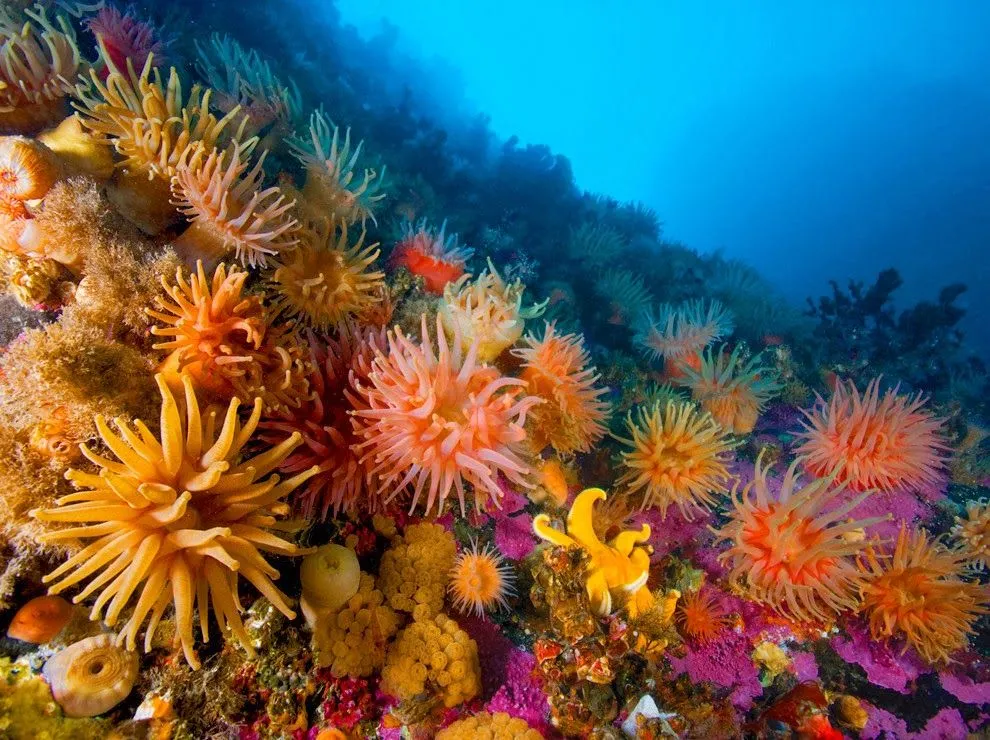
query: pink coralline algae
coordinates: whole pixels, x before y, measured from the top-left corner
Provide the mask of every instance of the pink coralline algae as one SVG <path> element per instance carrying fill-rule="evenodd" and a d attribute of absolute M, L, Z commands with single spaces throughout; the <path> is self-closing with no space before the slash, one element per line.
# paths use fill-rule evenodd
<path fill-rule="evenodd" d="M 760 683 L 758 670 L 750 658 L 751 644 L 747 636 L 728 631 L 722 639 L 710 643 L 694 646 L 687 644 L 684 658 L 670 657 L 670 662 L 675 674 L 687 673 L 692 682 L 707 681 L 723 687 L 732 689 L 731 700 L 735 707 L 744 711 L 750 707 L 754 699 L 762 694 L 763 688 Z"/>
<path fill-rule="evenodd" d="M 795 652 L 791 654 L 792 665 L 791 669 L 800 682 L 818 680 L 819 672 L 817 662 L 813 654 L 805 652 Z"/>
<path fill-rule="evenodd" d="M 881 740 L 887 738 L 895 738 L 907 740 L 965 740 L 969 735 L 967 727 L 959 711 L 953 708 L 944 708 L 931 718 L 923 729 L 917 732 L 910 732 L 905 722 L 891 713 L 866 703 L 869 718 L 861 736 L 864 740 Z"/>
<path fill-rule="evenodd" d="M 882 521 L 867 528 L 867 534 L 884 538 L 896 539 L 902 520 L 910 526 L 928 521 L 934 514 L 934 507 L 917 493 L 902 489 L 893 491 L 873 493 L 847 515 L 856 519 L 864 519 L 889 516 L 888 520 Z M 858 494 L 853 491 L 848 491 L 838 497 L 826 507 L 826 511 L 841 507 Z"/>
<path fill-rule="evenodd" d="M 631 518 L 629 528 L 636 529 L 645 523 L 649 525 L 653 534 L 649 543 L 655 549 L 650 561 L 657 562 L 676 550 L 681 549 L 692 552 L 697 549 L 707 549 L 712 537 L 709 532 L 708 527 L 712 518 L 709 512 L 701 511 L 695 512 L 695 518 L 691 521 L 687 521 L 679 510 L 672 508 L 667 511 L 665 521 L 661 516 L 660 512 L 655 509 L 644 510 Z"/>
<path fill-rule="evenodd" d="M 536 662 L 534 655 L 515 648 L 510 655 L 506 670 L 505 681 L 484 708 L 491 713 L 504 712 L 524 720 L 532 726 L 547 733 L 548 728 L 549 704 L 539 679 L 534 673 Z"/>
<path fill-rule="evenodd" d="M 981 705 L 990 705 L 990 667 L 983 665 L 976 667 L 971 665 L 970 669 L 976 675 L 969 675 L 970 670 L 966 670 L 964 659 L 939 673 L 939 679 L 943 688 L 961 702 L 966 704 Z"/>
<path fill-rule="evenodd" d="M 513 560 L 518 560 L 527 556 L 536 546 L 537 540 L 533 533 L 532 524 L 533 518 L 529 514 L 523 513 L 515 515 L 508 515 L 501 513 L 495 517 L 495 530 L 494 534 L 495 544 L 499 551 L 506 557 Z"/>
<path fill-rule="evenodd" d="M 832 639 L 831 646 L 842 659 L 849 663 L 857 664 L 864 669 L 871 683 L 904 694 L 911 693 L 908 685 L 928 670 L 925 665 L 911 649 L 902 654 L 899 648 L 872 640 L 864 626 L 857 622 L 850 622 L 846 627 L 847 637 L 839 636 Z"/>

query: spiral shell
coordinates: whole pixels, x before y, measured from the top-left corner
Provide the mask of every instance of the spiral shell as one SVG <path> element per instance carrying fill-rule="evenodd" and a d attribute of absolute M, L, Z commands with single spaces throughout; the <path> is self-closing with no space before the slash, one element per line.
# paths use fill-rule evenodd
<path fill-rule="evenodd" d="M 115 645 L 113 635 L 103 634 L 75 642 L 54 655 L 45 663 L 42 673 L 51 688 L 53 696 L 67 716 L 76 718 L 97 716 L 108 711 L 125 699 L 131 692 L 138 675 L 138 656 Z"/>

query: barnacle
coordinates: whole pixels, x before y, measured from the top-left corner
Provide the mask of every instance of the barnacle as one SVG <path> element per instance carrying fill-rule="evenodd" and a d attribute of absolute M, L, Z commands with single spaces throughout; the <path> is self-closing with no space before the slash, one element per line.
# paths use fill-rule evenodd
<path fill-rule="evenodd" d="M 385 196 L 381 191 L 385 170 L 379 174 L 375 169 L 365 168 L 362 175 L 358 171 L 358 163 L 363 145 L 361 141 L 352 152 L 349 128 L 341 141 L 340 130 L 325 115 L 321 109 L 311 115 L 308 137 L 295 137 L 289 140 L 289 148 L 306 170 L 306 178 L 298 205 L 308 219 L 314 221 L 325 218 L 350 224 L 360 221 L 363 225 L 369 218 L 376 223 L 374 209 Z"/>
<path fill-rule="evenodd" d="M 273 583 L 279 572 L 264 560 L 263 552 L 296 556 L 300 549 L 269 531 L 278 518 L 289 510 L 283 499 L 316 471 L 304 471 L 284 481 L 269 473 L 302 441 L 297 435 L 253 458 L 241 460 L 241 451 L 256 429 L 263 403 L 256 398 L 250 418 L 242 424 L 238 416 L 239 401 L 232 400 L 222 420 L 212 411 L 202 417 L 190 375 L 181 376 L 184 393 L 185 419 L 162 374 L 155 377 L 162 397 L 159 439 L 140 420 L 131 425 L 117 418 L 115 434 L 101 416 L 95 419 L 100 438 L 118 460 L 105 459 L 83 444 L 83 455 L 101 470 L 99 475 L 72 469 L 66 475 L 79 492 L 58 499 L 56 507 L 31 512 L 40 521 L 69 523 L 74 526 L 41 535 L 41 542 L 64 542 L 79 539 L 91 542 L 43 579 L 55 594 L 89 579 L 88 585 L 73 599 L 77 603 L 99 592 L 90 615 L 113 627 L 129 605 L 133 608 L 119 635 L 131 650 L 146 620 L 145 650 L 149 650 L 156 629 L 169 604 L 174 603 L 176 632 L 188 664 L 197 669 L 200 664 L 194 648 L 193 611 L 197 607 L 203 640 L 208 640 L 209 614 L 250 653 L 254 652 L 239 613 L 238 578 L 243 576 L 289 618 L 295 617 L 284 596 Z"/>
<path fill-rule="evenodd" d="M 726 354 L 723 346 L 714 356 L 709 349 L 703 355 L 700 369 L 685 367 L 686 383 L 690 388 L 694 399 L 726 430 L 738 434 L 746 434 L 752 431 L 765 405 L 781 387 L 776 371 L 760 364 L 761 358 L 759 354 L 746 361 L 742 360 L 741 345 L 737 345 L 730 354 Z"/>

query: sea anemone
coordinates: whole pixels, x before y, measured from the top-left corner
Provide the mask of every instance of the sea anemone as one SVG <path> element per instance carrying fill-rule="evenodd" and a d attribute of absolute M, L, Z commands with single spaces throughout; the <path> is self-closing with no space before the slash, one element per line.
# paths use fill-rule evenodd
<path fill-rule="evenodd" d="M 458 329 L 466 341 L 478 343 L 478 362 L 492 362 L 506 349 L 511 346 L 522 336 L 525 321 L 538 317 L 543 313 L 546 303 L 536 304 L 524 309 L 521 304 L 525 287 L 519 279 L 510 284 L 506 284 L 489 259 L 488 268 L 474 282 L 466 275 L 446 285 L 438 310 L 448 337 L 452 337 Z"/>
<path fill-rule="evenodd" d="M 120 462 L 105 458 L 82 445 L 83 455 L 101 470 L 99 476 L 73 469 L 66 474 L 79 492 L 58 499 L 56 508 L 32 511 L 40 521 L 71 523 L 75 526 L 41 535 L 42 542 L 93 541 L 43 579 L 55 594 L 91 577 L 89 584 L 73 599 L 77 603 L 100 591 L 90 615 L 114 626 L 127 606 L 134 606 L 119 635 L 131 651 L 146 619 L 145 650 L 149 650 L 156 629 L 169 603 L 174 603 L 176 632 L 188 664 L 197 669 L 200 664 L 194 648 L 193 609 L 198 608 L 200 629 L 207 642 L 210 608 L 222 632 L 229 631 L 250 654 L 254 651 L 239 614 L 238 578 L 243 576 L 291 620 L 295 615 L 273 582 L 279 572 L 265 561 L 262 552 L 297 556 L 299 548 L 269 531 L 278 517 L 287 513 L 286 496 L 317 471 L 310 469 L 284 481 L 269 473 L 302 441 L 298 434 L 254 458 L 241 460 L 241 451 L 257 427 L 263 405 L 257 398 L 248 421 L 240 423 L 237 400 L 232 400 L 221 423 L 214 411 L 203 419 L 190 375 L 183 375 L 185 421 L 163 375 L 155 376 L 162 398 L 159 440 L 141 420 L 132 425 L 116 418 L 117 436 L 100 416 L 95 421 L 101 439 Z"/>
<path fill-rule="evenodd" d="M 108 147 L 105 140 L 84 128 L 80 116 L 76 113 L 68 116 L 56 126 L 40 133 L 36 140 L 49 148 L 58 158 L 69 174 L 83 174 L 101 182 L 107 180 L 113 175 L 115 168 L 112 150 Z"/>
<path fill-rule="evenodd" d="M 63 597 L 46 595 L 32 599 L 18 609 L 8 626 L 7 637 L 34 644 L 47 643 L 58 635 L 70 621 L 72 616 L 72 607 Z"/>
<path fill-rule="evenodd" d="M 726 430 L 738 434 L 747 434 L 752 431 L 765 405 L 780 387 L 776 371 L 760 365 L 761 356 L 757 355 L 744 362 L 741 356 L 741 345 L 737 345 L 730 354 L 726 355 L 724 345 L 715 356 L 708 350 L 703 355 L 700 369 L 685 367 L 686 383 L 691 390 L 693 398 Z"/>
<path fill-rule="evenodd" d="M 930 539 L 922 528 L 909 532 L 903 523 L 892 551 L 867 549 L 860 560 L 864 581 L 860 587 L 864 615 L 868 619 L 871 633 L 878 640 L 901 634 L 926 662 L 933 664 L 948 662 L 952 653 L 965 647 L 968 635 L 974 634 L 974 623 L 979 615 L 987 613 L 987 591 L 981 584 L 964 581 L 960 575 L 966 557 Z"/>
<path fill-rule="evenodd" d="M 355 243 L 350 244 L 347 222 L 332 223 L 324 220 L 320 226 L 302 230 L 300 246 L 281 256 L 269 283 L 274 293 L 273 305 L 279 313 L 299 320 L 303 324 L 325 331 L 338 326 L 348 319 L 361 317 L 381 302 L 384 274 L 371 268 L 379 254 L 378 243 L 365 245 L 366 232 L 363 228 Z"/>
<path fill-rule="evenodd" d="M 166 81 L 153 63 L 153 56 L 149 54 L 139 75 L 129 59 L 125 70 L 112 70 L 104 83 L 95 70 L 76 89 L 76 107 L 82 116 L 83 125 L 99 136 L 107 137 L 121 158 L 117 165 L 115 188 L 111 190 L 111 199 L 121 212 L 148 234 L 157 234 L 176 217 L 176 212 L 170 201 L 170 183 L 189 147 L 200 147 L 205 153 L 215 149 L 225 131 L 239 113 L 236 109 L 218 120 L 210 111 L 211 91 L 194 86 L 186 100 L 177 71 L 172 68 Z M 233 139 L 240 139 L 240 134 L 233 130 Z"/>
<path fill-rule="evenodd" d="M 100 9 L 96 15 L 88 20 L 86 25 L 97 41 L 102 57 L 106 64 L 106 68 L 102 70 L 104 77 L 112 70 L 126 70 L 128 62 L 141 65 L 152 53 L 161 62 L 166 43 L 162 39 L 159 31 L 150 22 L 140 21 L 130 11 L 123 13 L 114 6 L 107 6 Z"/>
<path fill-rule="evenodd" d="M 48 19 L 44 8 L 39 4 L 35 9 L 23 11 L 28 22 L 13 19 L 6 10 L 0 13 L 0 131 L 7 133 L 32 133 L 57 122 L 66 114 L 66 97 L 71 91 L 82 61 L 74 33 L 66 20 L 59 15 L 54 24 Z"/>
<path fill-rule="evenodd" d="M 550 443 L 558 453 L 587 452 L 595 442 L 604 437 L 610 405 L 601 398 L 608 392 L 607 388 L 594 387 L 599 376 L 589 363 L 590 359 L 580 335 L 572 334 L 560 335 L 552 323 L 546 323 L 542 339 L 530 334 L 523 339 L 526 346 L 513 350 L 512 354 L 524 363 L 520 379 L 525 382 L 528 393 L 544 401 L 531 411 L 527 429 L 530 433 L 533 448 L 538 450 Z"/>
<path fill-rule="evenodd" d="M 251 169 L 247 154 L 253 146 L 236 142 L 226 151 L 212 150 L 204 161 L 200 155 L 204 150 L 199 147 L 190 161 L 183 161 L 172 180 L 173 204 L 192 221 L 190 225 L 173 243 L 175 250 L 191 264 L 201 258 L 213 266 L 233 251 L 243 266 L 266 266 L 269 256 L 278 256 L 294 247 L 298 242 L 299 224 L 292 215 L 293 202 L 287 202 L 278 187 L 263 188 L 265 151 Z"/>
<path fill-rule="evenodd" d="M 655 360 L 676 361 L 698 355 L 711 344 L 733 332 L 732 314 L 717 301 L 711 301 L 706 310 L 704 301 L 699 299 L 676 305 L 662 304 L 655 315 L 649 314 L 642 318 L 634 341 L 647 356 Z"/>
<path fill-rule="evenodd" d="M 709 643 L 714 641 L 722 635 L 729 622 L 728 615 L 710 589 L 699 589 L 683 596 L 679 602 L 675 616 L 676 623 L 685 636 L 699 643 Z"/>
<path fill-rule="evenodd" d="M 331 543 L 322 546 L 303 558 L 300 568 L 300 579 L 302 590 L 302 600 L 313 608 L 335 612 L 339 610 L 358 592 L 362 575 L 356 554 L 353 550 L 338 544 Z"/>
<path fill-rule="evenodd" d="M 107 712 L 126 698 L 131 692 L 138 677 L 138 656 L 133 652 L 126 651 L 115 645 L 111 635 L 103 634 L 78 641 L 62 649 L 47 660 L 43 668 L 43 675 L 51 688 L 53 697 L 68 717 L 93 717 Z"/>
<path fill-rule="evenodd" d="M 360 221 L 363 226 L 369 218 L 377 224 L 373 210 L 386 195 L 380 191 L 384 180 L 385 169 L 379 174 L 375 169 L 365 168 L 362 176 L 357 173 L 357 164 L 361 155 L 362 141 L 352 153 L 349 128 L 341 142 L 340 131 L 325 115 L 321 109 L 311 115 L 308 138 L 296 137 L 289 140 L 289 148 L 306 170 L 306 178 L 301 194 L 300 207 L 310 220 L 316 221 L 323 217 L 352 224 Z"/>
<path fill-rule="evenodd" d="M 585 222 L 580 227 L 571 230 L 567 248 L 568 253 L 578 260 L 593 267 L 613 263 L 626 248 L 627 244 L 619 232 L 608 226 L 591 222 Z"/>
<path fill-rule="evenodd" d="M 354 411 L 355 428 L 365 460 L 375 460 L 371 474 L 380 476 L 380 487 L 394 497 L 412 485 L 411 512 L 426 492 L 425 511 L 442 510 L 451 493 L 456 492 L 462 514 L 465 510 L 465 482 L 472 486 L 475 509 L 482 512 L 490 503 L 499 508 L 503 492 L 498 479 L 501 474 L 512 484 L 528 488 L 533 485 L 526 480 L 529 468 L 524 449 L 526 415 L 540 400 L 524 394 L 525 381 L 502 376 L 496 369 L 477 364 L 477 343 L 465 348 L 458 332 L 449 344 L 438 317 L 436 352 L 424 314 L 421 325 L 421 345 L 417 345 L 397 329 L 388 334 L 388 352 L 377 352 L 367 383 L 358 383 L 357 394 L 367 407 Z"/>
<path fill-rule="evenodd" d="M 294 408 L 284 408 L 267 416 L 259 425 L 259 440 L 272 447 L 298 431 L 304 441 L 278 468 L 282 474 L 291 474 L 316 466 L 320 470 L 297 493 L 298 508 L 304 517 L 326 519 L 330 512 L 375 511 L 381 503 L 370 477 L 371 461 L 363 459 L 356 445 L 361 441 L 354 433 L 350 416 L 361 403 L 351 389 L 353 383 L 366 381 L 374 355 L 386 346 L 385 330 L 347 324 L 336 337 L 320 342 L 314 337 L 309 338 L 312 370 L 308 377 L 309 395 L 305 402 Z"/>
<path fill-rule="evenodd" d="M 415 226 L 410 222 L 405 223 L 402 239 L 396 244 L 390 259 L 391 267 L 404 267 L 415 276 L 423 278 L 426 290 L 440 296 L 444 291 L 446 285 L 461 278 L 465 272 L 466 261 L 473 255 L 473 249 L 458 246 L 457 234 L 445 235 L 446 221 L 442 223 L 438 232 L 428 228 L 426 220 L 422 219 Z"/>
<path fill-rule="evenodd" d="M 610 269 L 594 282 L 594 292 L 608 304 L 607 323 L 618 326 L 629 326 L 645 312 L 652 298 L 651 294 L 643 277 L 623 269 Z"/>
<path fill-rule="evenodd" d="M 986 569 L 990 559 L 990 504 L 985 498 L 977 501 L 972 501 L 967 504 L 966 518 L 956 517 L 952 532 L 953 536 L 958 540 L 961 552 L 965 555 L 972 566 L 979 569 Z"/>
<path fill-rule="evenodd" d="M 852 381 L 837 383 L 829 403 L 820 397 L 812 410 L 805 412 L 804 430 L 797 437 L 802 441 L 796 452 L 805 458 L 805 467 L 812 474 L 820 476 L 836 473 L 839 481 L 846 482 L 852 490 L 880 489 L 885 491 L 905 487 L 917 487 L 937 483 L 940 471 L 945 465 L 947 447 L 941 436 L 942 421 L 924 409 L 925 400 L 920 393 L 914 397 L 898 395 L 896 387 L 880 396 L 880 378 L 874 378 L 861 395 Z"/>
<path fill-rule="evenodd" d="M 0 136 L 0 198 L 20 202 L 43 198 L 60 176 L 59 164 L 53 152 L 44 145 L 32 139 L 19 136 Z"/>
<path fill-rule="evenodd" d="M 879 518 L 862 520 L 845 519 L 870 493 L 864 493 L 825 514 L 824 509 L 846 489 L 829 478 L 816 479 L 802 486 L 797 475 L 798 460 L 788 468 L 776 498 L 772 494 L 761 454 L 756 463 L 754 479 L 738 495 L 738 484 L 733 491 L 730 521 L 716 534 L 731 544 L 719 558 L 730 566 L 729 582 L 753 600 L 768 605 L 788 617 L 800 620 L 829 622 L 840 612 L 857 609 L 863 577 L 850 557 L 866 548 L 864 539 L 847 535 L 883 520 Z"/>
<path fill-rule="evenodd" d="M 209 279 L 201 262 L 187 282 L 180 267 L 176 272 L 176 284 L 171 286 L 163 276 L 162 285 L 168 297 L 156 296 L 159 310 L 147 310 L 148 314 L 166 326 L 152 326 L 151 333 L 166 340 L 153 345 L 154 349 L 167 350 L 170 354 L 162 363 L 163 372 L 189 372 L 202 388 L 225 400 L 235 397 L 245 401 L 259 394 L 268 409 L 299 406 L 306 394 L 306 364 L 301 357 L 302 350 L 294 336 L 283 327 L 268 327 L 266 311 L 259 296 L 242 294 L 248 272 L 220 264 Z"/>
<path fill-rule="evenodd" d="M 664 406 L 640 407 L 636 418 L 631 411 L 626 420 L 629 438 L 616 437 L 631 449 L 622 453 L 623 472 L 617 483 L 631 495 L 642 492 L 642 506 L 659 509 L 661 519 L 665 519 L 668 507 L 675 503 L 685 519 L 691 521 L 693 508 L 709 509 L 715 502 L 715 495 L 726 493 L 729 474 L 725 466 L 733 444 L 725 431 L 705 412 L 699 411 L 694 404 L 669 401 Z"/>
<path fill-rule="evenodd" d="M 515 595 L 513 569 L 490 544 L 480 551 L 476 542 L 472 540 L 470 549 L 460 553 L 450 571 L 450 581 L 448 589 L 455 609 L 462 613 L 472 613 L 482 618 L 486 611 L 499 608 L 508 608 L 508 598 Z"/>

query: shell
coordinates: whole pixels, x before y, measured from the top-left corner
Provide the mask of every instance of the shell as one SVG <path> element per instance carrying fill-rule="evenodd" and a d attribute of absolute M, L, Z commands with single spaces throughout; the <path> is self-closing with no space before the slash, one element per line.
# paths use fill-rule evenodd
<path fill-rule="evenodd" d="M 337 611 L 352 597 L 357 593 L 360 583 L 360 568 L 356 555 L 352 549 L 336 544 L 329 544 L 320 547 L 313 553 L 304 558 L 301 565 L 300 574 L 304 596 L 309 603 L 318 608 Z"/>
<path fill-rule="evenodd" d="M 29 601 L 16 612 L 7 630 L 7 637 L 34 644 L 42 644 L 48 642 L 60 633 L 71 619 L 72 607 L 66 600 L 58 596 L 40 596 Z"/>
<path fill-rule="evenodd" d="M 76 718 L 97 716 L 110 710 L 126 698 L 132 690 L 138 675 L 138 654 L 116 646 L 112 635 L 103 634 L 75 642 L 54 655 L 45 663 L 42 672 L 52 691 L 53 696 L 67 716 Z"/>

